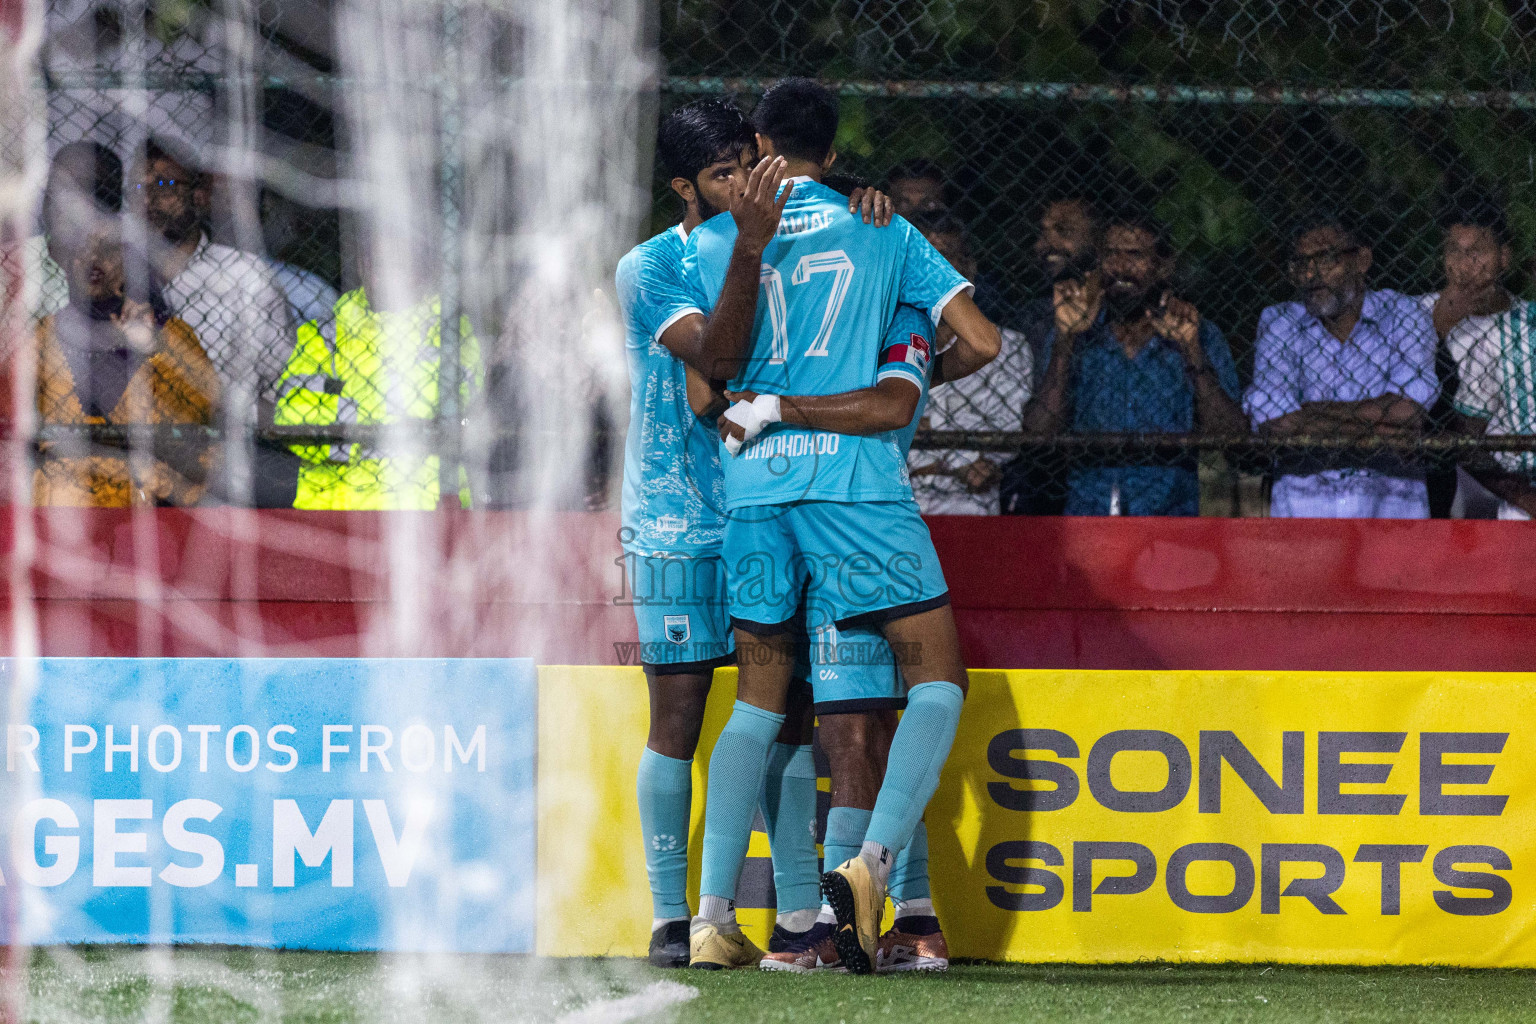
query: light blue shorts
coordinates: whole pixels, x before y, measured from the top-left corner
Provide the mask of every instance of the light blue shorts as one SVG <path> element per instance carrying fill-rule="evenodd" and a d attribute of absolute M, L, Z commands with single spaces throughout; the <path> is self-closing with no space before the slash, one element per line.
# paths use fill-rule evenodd
<path fill-rule="evenodd" d="M 625 552 L 626 598 L 632 601 L 637 623 L 640 648 L 638 660 L 648 673 L 665 675 L 702 673 L 735 661 L 733 636 L 727 612 L 724 563 L 718 555 L 644 554 Z"/>
<path fill-rule="evenodd" d="M 857 627 L 845 630 L 830 625 L 809 634 L 804 671 L 797 663 L 797 678 L 808 678 L 812 690 L 815 713 L 819 715 L 856 713 L 888 709 L 902 710 L 906 705 L 906 688 L 897 658 L 878 628 Z"/>
<path fill-rule="evenodd" d="M 722 553 L 728 570 L 729 614 L 734 626 L 762 636 L 789 631 L 803 605 L 806 627 L 812 632 L 831 624 L 843 629 L 859 626 L 874 626 L 948 604 L 947 587 L 928 531 L 915 501 L 851 503 L 816 501 L 742 508 L 727 513 Z"/>

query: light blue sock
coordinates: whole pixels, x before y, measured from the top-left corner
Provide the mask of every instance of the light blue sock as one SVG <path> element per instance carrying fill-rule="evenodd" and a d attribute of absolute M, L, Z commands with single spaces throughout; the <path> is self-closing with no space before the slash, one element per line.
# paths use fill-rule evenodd
<path fill-rule="evenodd" d="M 865 840 L 883 846 L 894 855 L 907 846 L 937 786 L 939 775 L 953 743 L 964 698 L 960 687 L 948 682 L 936 681 L 917 685 L 909 691 L 907 707 L 900 720 L 891 745 L 884 779 Z"/>
<path fill-rule="evenodd" d="M 786 717 L 737 700 L 733 712 L 715 746 L 710 761 L 703 847 L 701 894 L 733 901 L 749 845 L 752 822 L 763 783 L 769 751 Z"/>
<path fill-rule="evenodd" d="M 848 860 L 858 855 L 870 822 L 872 811 L 864 809 L 848 807 L 830 807 L 828 813 L 826 830 L 823 846 L 823 866 L 825 871 L 831 871 Z"/>
<path fill-rule="evenodd" d="M 914 829 L 911 840 L 896 858 L 889 880 L 889 890 L 892 901 L 899 904 L 917 899 L 931 898 L 928 870 L 928 839 L 924 823 L 920 820 Z"/>
<path fill-rule="evenodd" d="M 770 841 L 778 915 L 819 907 L 821 902 L 815 845 L 815 824 L 817 805 L 816 773 L 811 744 L 799 746 L 775 742 L 769 755 L 761 803 Z"/>
<path fill-rule="evenodd" d="M 647 872 L 653 899 L 653 916 L 658 919 L 686 918 L 690 913 L 686 895 L 688 834 L 691 810 L 691 761 L 677 760 L 647 748 L 642 751 L 637 780 L 638 799 Z"/>

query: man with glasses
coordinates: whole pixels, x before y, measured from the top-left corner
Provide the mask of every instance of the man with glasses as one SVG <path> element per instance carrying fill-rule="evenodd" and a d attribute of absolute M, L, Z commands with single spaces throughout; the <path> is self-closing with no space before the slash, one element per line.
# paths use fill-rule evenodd
<path fill-rule="evenodd" d="M 218 374 L 223 394 L 222 426 L 230 432 L 224 448 L 226 479 L 215 486 L 228 500 L 261 505 L 288 505 L 293 499 L 286 486 L 282 498 L 271 500 L 264 494 L 269 476 L 265 450 L 247 447 L 249 432 L 259 423 L 270 422 L 274 387 L 295 345 L 286 301 L 275 285 L 263 257 L 211 241 L 206 231 L 211 193 L 206 176 L 195 170 L 194 160 L 165 140 L 149 139 L 139 155 L 130 208 L 149 229 L 146 244 L 151 266 L 170 311 L 194 331 Z"/>
<path fill-rule="evenodd" d="M 1359 440 L 1372 446 L 1357 453 L 1320 451 L 1287 457 L 1277 465 L 1270 515 L 1293 517 L 1427 518 L 1429 513 L 1424 467 L 1411 453 L 1411 443 L 1419 439 L 1439 390 L 1434 365 L 1437 339 L 1430 315 L 1417 300 L 1391 290 L 1368 291 L 1365 283 L 1373 253 L 1338 215 L 1322 214 L 1303 221 L 1294 232 L 1288 270 L 1300 300 L 1268 307 L 1261 314 L 1256 342 L 1254 380 L 1243 401 L 1259 433 L 1273 437 Z"/>

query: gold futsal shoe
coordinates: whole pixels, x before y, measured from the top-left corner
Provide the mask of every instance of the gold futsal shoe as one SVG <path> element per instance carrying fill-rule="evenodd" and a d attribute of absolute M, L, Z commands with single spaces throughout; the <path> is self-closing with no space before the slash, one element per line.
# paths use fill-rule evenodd
<path fill-rule="evenodd" d="M 834 944 L 844 966 L 852 974 L 871 974 L 874 969 L 885 899 L 884 887 L 870 872 L 865 861 L 857 855 L 822 876 L 822 893 L 836 916 L 837 926 L 833 935 Z"/>
<path fill-rule="evenodd" d="M 932 972 L 946 971 L 949 965 L 949 950 L 936 916 L 916 916 L 906 918 L 898 918 L 892 928 L 880 940 L 876 958 L 876 973 L 905 972 L 909 971 Z"/>
<path fill-rule="evenodd" d="M 765 954 L 742 932 L 724 933 L 713 923 L 701 922 L 693 926 L 690 936 L 690 949 L 689 968 L 711 970 L 744 968 L 757 966 Z"/>

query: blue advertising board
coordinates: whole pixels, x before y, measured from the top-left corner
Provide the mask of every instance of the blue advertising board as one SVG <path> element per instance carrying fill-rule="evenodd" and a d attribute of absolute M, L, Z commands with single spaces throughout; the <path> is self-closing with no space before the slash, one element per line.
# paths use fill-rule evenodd
<path fill-rule="evenodd" d="M 528 660 L 432 659 L 45 659 L 0 661 L 11 699 L 6 732 L 6 787 L 0 811 L 0 866 L 17 938 L 30 943 L 145 942 L 211 943 L 341 950 L 528 952 L 534 951 L 537 670 Z"/>

